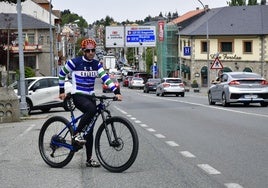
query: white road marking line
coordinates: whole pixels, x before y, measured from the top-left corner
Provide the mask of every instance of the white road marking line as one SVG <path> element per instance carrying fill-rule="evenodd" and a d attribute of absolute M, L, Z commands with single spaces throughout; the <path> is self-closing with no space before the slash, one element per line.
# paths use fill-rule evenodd
<path fill-rule="evenodd" d="M 150 132 L 154 132 L 157 131 L 151 128 L 146 129 Z"/>
<path fill-rule="evenodd" d="M 141 127 L 148 127 L 148 125 L 144 124 L 140 124 Z"/>
<path fill-rule="evenodd" d="M 135 123 L 139 123 L 138 124 L 142 122 L 138 120 L 136 120 Z"/>
<path fill-rule="evenodd" d="M 197 166 L 201 168 L 203 170 L 209 174 L 214 175 L 221 174 L 221 172 L 220 172 L 214 168 L 207 164 L 198 164 Z"/>
<path fill-rule="evenodd" d="M 227 183 L 224 185 L 228 188 L 244 188 L 240 185 L 235 183 Z"/>
<path fill-rule="evenodd" d="M 180 152 L 184 157 L 191 158 L 195 158 L 197 157 L 188 151 L 182 151 Z"/>
<path fill-rule="evenodd" d="M 167 144 L 173 147 L 178 146 L 179 146 L 176 142 L 172 141 L 166 141 Z"/>
<path fill-rule="evenodd" d="M 25 130 L 24 132 L 19 135 L 21 137 L 28 133 L 35 125 L 34 123 L 33 125 L 32 125 Z"/>
<path fill-rule="evenodd" d="M 161 134 L 156 134 L 154 135 L 158 138 L 165 138 L 165 136 Z"/>
<path fill-rule="evenodd" d="M 128 114 L 127 117 L 132 117 L 132 115 Z"/>
<path fill-rule="evenodd" d="M 124 114 L 127 114 L 127 112 L 125 112 L 125 111 L 121 109 L 116 106 L 114 107 L 119 111 Z"/>
<path fill-rule="evenodd" d="M 132 120 L 136 120 L 136 118 L 134 117 L 129 118 Z"/>
<path fill-rule="evenodd" d="M 268 115 L 264 114 L 259 114 L 247 112 L 240 111 L 234 110 L 227 108 L 220 107 L 207 105 L 203 104 L 196 103 L 185 101 L 171 99 L 165 98 L 161 98 L 150 95 L 146 95 L 146 97 L 156 98 L 160 100 L 165 100 L 169 101 L 178 102 L 182 103 L 195 105 L 197 106 L 201 106 L 207 108 L 212 108 L 225 111 L 229 111 L 231 112 L 243 114 L 256 116 L 261 117 L 266 117 L 267 119 Z"/>

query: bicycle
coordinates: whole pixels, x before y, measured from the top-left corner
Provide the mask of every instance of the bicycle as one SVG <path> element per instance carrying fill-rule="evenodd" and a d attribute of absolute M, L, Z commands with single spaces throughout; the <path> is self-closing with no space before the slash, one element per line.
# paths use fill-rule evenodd
<path fill-rule="evenodd" d="M 97 102 L 97 112 L 92 121 L 87 125 L 83 131 L 84 137 L 95 126 L 98 119 L 101 116 L 102 121 L 95 135 L 95 152 L 99 161 L 104 168 L 111 172 L 122 172 L 128 169 L 134 162 L 138 154 L 139 142 L 137 133 L 131 122 L 125 118 L 120 116 L 112 116 L 110 111 L 108 108 L 112 101 L 114 101 L 118 98 L 103 95 L 101 96 L 92 96 Z M 77 123 L 83 114 L 76 117 L 74 113 L 75 108 L 72 101 L 72 96 L 69 92 L 66 97 L 68 106 L 69 106 L 71 116 L 71 120 L 69 121 L 65 118 L 61 116 L 54 116 L 49 118 L 43 125 L 39 134 L 39 149 L 42 159 L 50 166 L 56 168 L 61 168 L 67 165 L 72 159 L 75 153 L 80 150 L 83 146 L 76 144 L 73 138 L 73 134 L 77 127 Z"/>

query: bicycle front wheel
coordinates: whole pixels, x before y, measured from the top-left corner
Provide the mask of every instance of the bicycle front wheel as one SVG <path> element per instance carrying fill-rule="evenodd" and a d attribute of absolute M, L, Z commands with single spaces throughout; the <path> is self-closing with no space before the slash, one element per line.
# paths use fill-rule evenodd
<path fill-rule="evenodd" d="M 134 162 L 138 154 L 139 142 L 137 133 L 134 127 L 131 122 L 126 119 L 122 117 L 114 116 L 106 121 L 106 125 L 103 123 L 97 131 L 95 141 L 95 149 L 97 157 L 103 167 L 109 171 L 114 172 L 122 172 L 128 169 Z"/>
<path fill-rule="evenodd" d="M 73 130 L 70 126 L 66 126 L 69 124 L 68 120 L 64 118 L 59 116 L 55 116 L 50 118 L 45 122 L 40 131 L 39 138 L 39 149 L 41 156 L 46 163 L 50 166 L 55 168 L 59 168 L 63 167 L 69 163 L 73 157 L 74 153 L 75 152 L 70 149 L 72 146 L 72 140 Z"/>

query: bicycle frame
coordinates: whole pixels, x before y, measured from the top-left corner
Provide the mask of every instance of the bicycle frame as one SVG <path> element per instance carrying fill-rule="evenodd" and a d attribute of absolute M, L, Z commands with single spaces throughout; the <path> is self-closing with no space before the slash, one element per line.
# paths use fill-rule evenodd
<path fill-rule="evenodd" d="M 99 99 L 99 104 L 97 104 L 97 111 L 91 122 L 85 127 L 83 135 L 85 136 L 89 133 L 92 128 L 94 128 L 96 122 L 100 115 L 101 115 L 103 123 L 106 125 L 106 120 L 111 117 L 111 114 L 109 110 L 107 109 L 103 99 Z M 82 114 L 75 118 L 74 111 L 75 108 L 71 108 L 70 112 L 71 114 L 71 121 L 67 124 L 65 128 L 62 129 L 55 137 L 55 139 L 52 139 L 51 143 L 58 147 L 64 147 L 70 149 L 71 151 L 75 151 L 76 150 L 75 146 L 74 146 L 70 144 L 60 142 L 56 140 L 57 138 L 61 137 L 61 134 L 69 127 L 73 127 L 71 128 L 75 131 L 77 129 L 77 125 L 76 123 L 82 118 L 83 114 Z M 109 142 L 111 146 L 116 144 L 117 143 L 112 143 L 111 138 L 111 137 L 108 130 L 105 125 L 106 134 Z M 114 127 L 112 125 L 112 130 L 114 134 L 115 138 L 117 138 L 117 136 L 115 133 Z M 108 114 L 105 116 L 104 112 Z M 67 102 L 70 103 L 70 101 Z M 66 136 L 65 134 L 64 137 Z"/>

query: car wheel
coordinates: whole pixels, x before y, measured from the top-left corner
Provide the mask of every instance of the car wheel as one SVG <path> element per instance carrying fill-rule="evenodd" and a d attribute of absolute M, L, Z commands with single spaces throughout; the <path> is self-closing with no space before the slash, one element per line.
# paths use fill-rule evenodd
<path fill-rule="evenodd" d="M 211 93 L 208 93 L 208 97 L 209 105 L 215 105 L 215 102 L 212 101 L 212 97 Z"/>
<path fill-rule="evenodd" d="M 226 94 L 224 92 L 222 95 L 222 105 L 225 107 L 229 106 L 229 104 L 226 99 Z"/>
<path fill-rule="evenodd" d="M 161 93 L 161 95 L 163 98 L 165 94 L 163 93 Z"/>
<path fill-rule="evenodd" d="M 267 107 L 268 106 L 268 102 L 262 102 L 260 103 L 261 107 Z"/>
<path fill-rule="evenodd" d="M 27 111 L 29 115 L 30 115 L 32 108 L 32 104 L 30 100 L 28 99 L 26 99 Z"/>
<path fill-rule="evenodd" d="M 184 97 L 185 95 L 184 91 L 182 94 L 181 92 L 181 97 Z"/>

